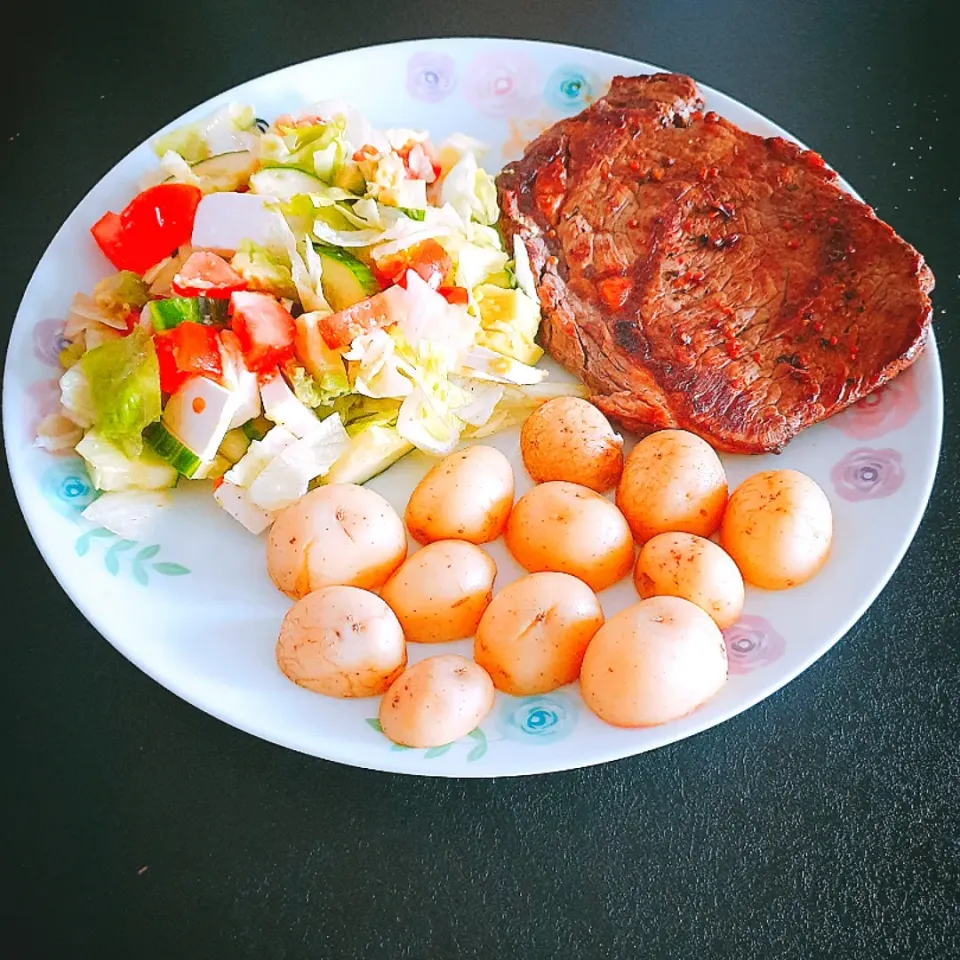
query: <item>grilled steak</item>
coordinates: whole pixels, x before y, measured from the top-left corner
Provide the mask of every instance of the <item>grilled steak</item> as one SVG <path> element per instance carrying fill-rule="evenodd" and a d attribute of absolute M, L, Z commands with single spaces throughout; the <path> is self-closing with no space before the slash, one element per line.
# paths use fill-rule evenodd
<path fill-rule="evenodd" d="M 778 450 L 802 429 L 833 414 L 898 374 L 920 354 L 930 320 L 933 277 L 920 255 L 864 204 L 842 190 L 819 156 L 782 139 L 752 136 L 712 112 L 702 113 L 703 102 L 692 79 L 677 74 L 614 78 L 609 94 L 577 116 L 557 123 L 529 145 L 522 159 L 507 166 L 498 178 L 504 237 L 520 236 L 528 251 L 543 311 L 541 339 L 548 352 L 592 389 L 596 406 L 634 432 L 677 426 L 695 432 L 719 450 L 751 454 Z"/>

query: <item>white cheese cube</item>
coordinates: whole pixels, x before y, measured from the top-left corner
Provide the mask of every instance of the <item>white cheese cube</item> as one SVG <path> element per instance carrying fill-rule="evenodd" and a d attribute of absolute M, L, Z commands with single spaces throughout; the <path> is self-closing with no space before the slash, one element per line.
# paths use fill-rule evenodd
<path fill-rule="evenodd" d="M 170 397 L 163 414 L 163 424 L 177 439 L 200 459 L 206 461 L 213 459 L 237 411 L 240 401 L 234 392 L 208 379 L 199 376 L 190 378 L 179 390 Z"/>
<path fill-rule="evenodd" d="M 214 492 L 214 499 L 227 513 L 243 525 L 247 530 L 256 535 L 260 534 L 272 524 L 274 515 L 253 503 L 247 490 L 225 480 L 217 486 Z"/>

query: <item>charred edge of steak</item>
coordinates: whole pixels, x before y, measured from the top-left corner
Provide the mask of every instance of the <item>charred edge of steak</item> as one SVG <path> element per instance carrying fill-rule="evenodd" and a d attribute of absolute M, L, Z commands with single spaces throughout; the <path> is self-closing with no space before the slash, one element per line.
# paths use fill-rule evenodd
<path fill-rule="evenodd" d="M 922 257 L 867 207 L 835 186 L 836 175 L 814 154 L 784 139 L 753 137 L 713 113 L 702 114 L 703 101 L 689 76 L 658 74 L 645 77 L 616 77 L 608 94 L 576 117 L 558 122 L 528 146 L 522 159 L 506 166 L 498 178 L 502 231 L 509 246 L 517 234 L 527 247 L 542 306 L 541 342 L 550 354 L 594 390 L 596 404 L 628 429 L 641 432 L 678 425 L 699 434 L 720 450 L 754 453 L 780 449 L 796 432 L 858 400 L 909 365 L 921 351 L 932 312 L 928 296 L 934 278 Z M 728 320 L 713 314 L 708 298 L 756 274 L 758 279 L 724 309 L 733 316 L 731 340 L 718 339 Z M 625 202 L 639 203 L 638 217 L 656 214 L 639 237 L 628 233 L 634 221 L 618 222 L 616 209 Z M 620 248 L 635 250 L 634 258 L 619 269 L 609 270 Z M 680 237 L 686 259 L 703 267 L 687 270 L 675 249 Z M 684 230 L 689 219 L 699 224 L 688 240 Z M 665 153 L 679 149 L 679 160 Z"/>

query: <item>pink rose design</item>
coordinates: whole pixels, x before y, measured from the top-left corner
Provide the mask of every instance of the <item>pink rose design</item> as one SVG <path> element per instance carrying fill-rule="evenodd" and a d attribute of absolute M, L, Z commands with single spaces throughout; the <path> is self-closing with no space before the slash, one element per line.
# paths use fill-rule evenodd
<path fill-rule="evenodd" d="M 784 638 L 774 629 L 768 620 L 760 616 L 744 615 L 732 626 L 723 631 L 727 652 L 729 674 L 741 675 L 771 664 L 782 656 L 786 646 Z"/>
<path fill-rule="evenodd" d="M 68 345 L 68 341 L 63 337 L 64 323 L 63 319 L 45 319 L 36 324 L 33 330 L 33 352 L 37 359 L 50 366 L 60 367 L 59 355 L 62 349 Z"/>
<path fill-rule="evenodd" d="M 921 407 L 914 373 L 911 369 L 860 400 L 828 422 L 848 435 L 861 440 L 874 439 L 905 426 L 914 416 Z"/>
<path fill-rule="evenodd" d="M 539 70 L 535 61 L 526 55 L 510 51 L 501 53 L 493 52 L 478 55 L 469 65 L 464 80 L 464 94 L 469 103 L 482 113 L 493 116 L 501 116 L 508 114 L 515 117 L 533 113 L 539 105 L 540 95 Z"/>
<path fill-rule="evenodd" d="M 455 62 L 453 58 L 445 54 L 429 51 L 423 51 L 412 56 L 408 62 L 406 85 L 407 91 L 413 98 L 430 103 L 440 102 L 452 93 L 456 85 L 455 74 Z"/>
<path fill-rule="evenodd" d="M 33 404 L 32 417 L 30 423 L 30 432 L 32 440 L 41 421 L 47 416 L 60 411 L 60 405 L 61 393 L 58 379 L 49 379 L 35 382 L 28 387 L 26 392 Z"/>
<path fill-rule="evenodd" d="M 895 493 L 902 485 L 905 475 L 902 463 L 902 456 L 898 451 L 891 449 L 858 448 L 848 454 L 834 466 L 831 472 L 831 478 L 837 494 L 845 500 L 853 502 L 887 497 Z"/>

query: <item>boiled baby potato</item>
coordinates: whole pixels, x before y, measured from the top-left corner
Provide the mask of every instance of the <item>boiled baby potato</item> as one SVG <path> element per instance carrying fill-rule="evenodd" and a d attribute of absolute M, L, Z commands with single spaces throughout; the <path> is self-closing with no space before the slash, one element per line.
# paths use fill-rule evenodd
<path fill-rule="evenodd" d="M 408 641 L 427 642 L 449 641 L 472 636 L 492 596 L 492 588 L 497 570 L 494 560 L 478 546 L 462 540 L 444 540 L 431 543 L 414 553 L 400 566 L 383 587 L 380 594 L 397 615 Z"/>
<path fill-rule="evenodd" d="M 352 586 L 328 586 L 309 594 L 294 605 L 284 618 L 276 648 L 277 663 L 284 674 L 299 686 L 333 697 L 367 697 L 383 693 L 402 671 L 406 663 L 406 649 L 402 629 L 396 617 L 384 601 L 372 593 Z"/>
<path fill-rule="evenodd" d="M 758 587 L 775 590 L 789 588 L 807 581 L 817 573 L 826 561 L 831 546 L 833 527 L 831 507 L 822 489 L 810 478 L 795 470 L 784 469 L 757 473 L 741 483 L 731 496 L 721 527 L 721 544 L 737 564 L 745 580 Z"/>
<path fill-rule="evenodd" d="M 613 429 L 606 417 L 592 404 L 582 398 L 572 397 L 557 397 L 541 405 L 524 422 L 521 432 L 521 453 L 526 469 L 535 482 L 560 480 L 577 483 L 601 493 L 613 488 L 619 480 L 623 466 L 622 439 Z"/>
<path fill-rule="evenodd" d="M 271 529 L 267 547 L 267 564 L 270 577 L 281 591 L 296 599 L 322 587 L 337 584 L 372 589 L 380 587 L 405 558 L 408 545 L 401 518 L 385 499 L 372 490 L 352 484 L 331 484 L 316 488 L 280 512 Z"/>
<path fill-rule="evenodd" d="M 686 532 L 708 537 L 719 527 L 727 497 L 727 485 L 724 470 L 718 456 L 706 442 L 693 434 L 682 430 L 670 429 L 656 432 L 641 440 L 628 455 L 616 493 L 616 503 L 625 516 L 636 539 L 641 543 L 662 532 Z"/>
<path fill-rule="evenodd" d="M 513 695 L 532 695 L 548 692 L 575 680 L 579 674 L 584 653 L 591 639 L 603 623 L 604 618 L 596 595 L 583 581 L 564 573 L 541 572 L 528 575 L 510 584 L 498 593 L 486 610 L 477 629 L 474 650 L 474 660 L 487 671 L 498 689 Z"/>
<path fill-rule="evenodd" d="M 633 565 L 633 542 L 628 525 L 620 511 L 600 494 L 577 484 L 561 481 L 549 481 L 534 487 L 521 497 L 511 513 L 505 533 L 506 544 L 517 562 L 530 572 L 553 571 L 568 573 L 582 580 L 598 593 L 625 577 Z"/>
<path fill-rule="evenodd" d="M 640 597 L 667 596 L 681 597 L 694 603 L 709 614 L 721 630 L 731 626 L 740 615 L 744 602 L 744 583 L 737 566 L 728 554 L 713 542 L 689 533 L 664 533 L 653 537 L 645 543 L 640 551 L 634 572 L 634 581 Z"/>
<path fill-rule="evenodd" d="M 444 745 L 464 736 L 477 727 L 492 709 L 495 697 L 494 686 L 488 674 L 474 662 L 458 655 L 449 654 L 426 658 L 412 665 L 395 680 L 381 700 L 379 718 L 383 733 L 396 743 L 411 747 L 426 748 Z"/>
<path fill-rule="evenodd" d="M 510 462 L 502 452 L 489 446 L 475 445 L 449 455 L 431 469 L 412 492 L 405 514 L 406 523 L 412 537 L 423 544 L 442 539 L 458 539 L 476 543 L 493 541 L 501 534 L 513 503 L 514 477 Z"/>
<path fill-rule="evenodd" d="M 724 640 L 717 625 L 702 609 L 685 599 L 674 597 L 655 597 L 630 606 L 603 624 L 588 646 L 581 669 L 581 692 L 586 705 L 603 720 L 619 727 L 647 727 L 669 722 L 689 714 L 715 695 L 725 682 L 727 674 L 727 660 Z"/>

